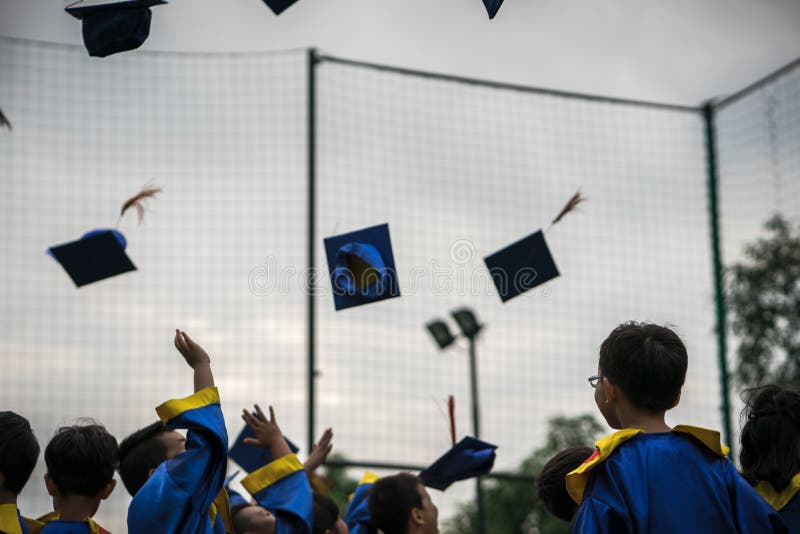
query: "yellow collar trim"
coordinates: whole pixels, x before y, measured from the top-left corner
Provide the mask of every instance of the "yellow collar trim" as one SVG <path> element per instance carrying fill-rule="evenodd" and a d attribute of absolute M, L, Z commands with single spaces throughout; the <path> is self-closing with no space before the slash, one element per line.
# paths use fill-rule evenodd
<path fill-rule="evenodd" d="M 672 430 L 672 432 L 682 433 L 691 435 L 698 440 L 711 451 L 721 457 L 727 457 L 731 449 L 721 443 L 719 431 L 717 431 L 689 425 L 677 425 Z"/>
<path fill-rule="evenodd" d="M 755 488 L 758 493 L 776 510 L 780 510 L 787 505 L 800 490 L 800 472 L 793 477 L 788 485 L 779 492 L 775 490 L 769 482 L 763 481 L 759 482 Z"/>
<path fill-rule="evenodd" d="M 596 442 L 596 451 L 576 469 L 567 474 L 565 480 L 568 493 L 576 503 L 580 504 L 585 488 L 588 483 L 591 470 L 597 465 L 609 457 L 612 452 L 621 444 L 629 440 L 635 436 L 645 432 L 640 429 L 623 429 L 602 438 Z"/>
<path fill-rule="evenodd" d="M 0 507 L 0 531 L 9 534 L 22 534 L 22 529 L 19 522 L 18 510 L 16 504 L 2 504 Z"/>
<path fill-rule="evenodd" d="M 568 493 L 576 503 L 580 504 L 582 499 L 585 488 L 589 481 L 591 470 L 608 457 L 621 444 L 637 435 L 645 432 L 641 429 L 626 428 L 604 437 L 596 442 L 597 451 L 580 466 L 566 475 L 565 481 Z M 689 425 L 677 425 L 670 431 L 674 432 L 691 435 L 711 451 L 721 457 L 727 457 L 730 448 L 720 443 L 720 435 L 717 431 Z"/>
<path fill-rule="evenodd" d="M 381 478 L 372 472 L 366 471 L 359 482 L 358 485 L 368 484 L 372 484 Z"/>

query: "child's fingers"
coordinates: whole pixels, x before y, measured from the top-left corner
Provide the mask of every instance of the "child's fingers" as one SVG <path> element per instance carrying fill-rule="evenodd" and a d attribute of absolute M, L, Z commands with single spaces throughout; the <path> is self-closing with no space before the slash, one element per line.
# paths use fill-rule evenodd
<path fill-rule="evenodd" d="M 180 331 L 176 328 L 175 333 L 174 344 L 177 350 L 181 352 L 182 352 L 181 341 L 181 336 Z"/>
<path fill-rule="evenodd" d="M 190 336 L 183 331 L 181 331 L 181 333 L 185 341 L 187 347 L 193 349 L 197 347 L 198 346 L 196 342 L 190 338 Z"/>
<path fill-rule="evenodd" d="M 243 440 L 243 443 L 250 445 L 260 445 L 260 443 L 258 439 L 248 437 Z"/>
<path fill-rule="evenodd" d="M 255 404 L 254 406 L 259 419 L 262 421 L 266 422 L 267 420 L 262 410 L 258 404 Z"/>
<path fill-rule="evenodd" d="M 276 424 L 276 421 L 273 407 L 270 404 L 269 408 L 270 416 L 270 422 L 274 424 Z"/>
<path fill-rule="evenodd" d="M 246 410 L 243 410 L 242 417 L 248 426 L 254 429 L 259 425 L 260 421 L 251 414 Z"/>

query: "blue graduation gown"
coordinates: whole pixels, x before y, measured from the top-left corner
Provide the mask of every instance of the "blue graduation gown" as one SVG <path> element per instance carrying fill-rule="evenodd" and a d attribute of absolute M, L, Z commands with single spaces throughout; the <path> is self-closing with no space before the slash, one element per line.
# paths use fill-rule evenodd
<path fill-rule="evenodd" d="M 15 504 L 2 504 L 0 507 L 0 533 L 5 534 L 38 534 L 44 524 L 36 520 L 23 517 L 19 512 Z"/>
<path fill-rule="evenodd" d="M 800 532 L 800 473 L 797 473 L 791 480 L 788 486 L 779 492 L 775 491 L 771 484 L 765 481 L 761 481 L 756 485 L 755 489 L 781 516 L 789 529 L 790 532 Z"/>
<path fill-rule="evenodd" d="M 313 509 L 313 498 L 311 488 L 302 464 L 295 454 L 289 454 L 273 461 L 250 474 L 242 480 L 242 486 L 250 493 L 260 506 L 268 510 L 276 517 L 276 534 L 308 534 L 312 533 Z"/>
<path fill-rule="evenodd" d="M 598 441 L 596 452 L 578 468 L 567 475 L 566 482 L 569 493 L 580 505 L 573 527 L 572 533 L 654 533 L 696 532 L 781 533 L 788 532 L 780 517 L 745 481 L 726 457 L 728 449 L 720 444 L 718 432 L 680 424 L 672 432 L 646 433 L 639 429 L 624 429 Z"/>
<path fill-rule="evenodd" d="M 168 429 L 187 429 L 186 451 L 160 464 L 149 479 L 135 495 L 128 510 L 127 524 L 130 533 L 152 534 L 158 532 L 174 534 L 225 534 L 225 527 L 212 503 L 223 487 L 227 463 L 227 436 L 217 388 L 212 387 L 201 390 L 186 398 L 167 401 L 155 410 Z"/>
<path fill-rule="evenodd" d="M 369 497 L 369 493 L 373 485 L 380 477 L 370 472 L 366 472 L 360 481 L 348 505 L 344 520 L 348 527 L 350 534 L 376 534 L 377 530 L 373 525 L 368 506 Z"/>

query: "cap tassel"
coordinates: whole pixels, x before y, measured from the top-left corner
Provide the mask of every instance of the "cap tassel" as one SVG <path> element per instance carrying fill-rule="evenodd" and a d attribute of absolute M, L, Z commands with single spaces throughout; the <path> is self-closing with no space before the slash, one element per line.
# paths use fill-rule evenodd
<path fill-rule="evenodd" d="M 145 206 L 143 201 L 147 199 L 152 198 L 163 190 L 159 187 L 154 187 L 146 184 L 140 192 L 126 201 L 122 206 L 117 224 L 127 210 L 132 207 L 136 207 L 138 218 L 138 224 L 142 223 L 145 211 Z"/>
<path fill-rule="evenodd" d="M 0 127 L 4 127 L 8 128 L 9 131 L 13 130 L 13 127 L 11 123 L 5 115 L 3 113 L 1 109 L 0 112 Z"/>
<path fill-rule="evenodd" d="M 581 195 L 578 190 L 568 201 L 559 213 L 553 220 L 550 225 L 551 226 L 557 223 L 566 215 L 572 211 L 582 202 L 587 199 Z"/>
<path fill-rule="evenodd" d="M 455 446 L 456 442 L 455 412 L 454 399 L 454 395 L 449 395 L 448 400 L 448 407 L 450 426 L 450 431 L 452 446 Z"/>

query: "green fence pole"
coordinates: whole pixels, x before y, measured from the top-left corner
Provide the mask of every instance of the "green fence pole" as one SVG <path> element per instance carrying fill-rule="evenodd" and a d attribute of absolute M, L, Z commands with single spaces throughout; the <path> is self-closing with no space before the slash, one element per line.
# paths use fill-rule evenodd
<path fill-rule="evenodd" d="M 715 120 L 715 109 L 709 101 L 703 107 L 703 115 L 705 126 L 707 165 L 709 219 L 713 260 L 713 274 L 715 301 L 717 346 L 719 370 L 720 374 L 721 410 L 724 439 L 731 448 L 730 457 L 734 459 L 734 447 L 731 420 L 730 393 L 730 381 L 727 361 L 726 324 L 726 311 L 725 296 L 723 286 L 723 272 L 721 252 L 718 198 L 718 171 Z"/>

